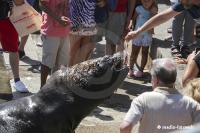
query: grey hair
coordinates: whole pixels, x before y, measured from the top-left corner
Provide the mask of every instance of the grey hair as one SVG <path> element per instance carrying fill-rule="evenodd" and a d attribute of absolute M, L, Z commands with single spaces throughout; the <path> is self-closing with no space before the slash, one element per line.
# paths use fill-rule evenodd
<path fill-rule="evenodd" d="M 151 72 L 150 70 L 151 75 L 156 75 L 162 82 L 166 84 L 175 83 L 177 74 L 176 65 L 175 61 L 169 58 L 159 58 L 152 61 L 152 63 Z"/>

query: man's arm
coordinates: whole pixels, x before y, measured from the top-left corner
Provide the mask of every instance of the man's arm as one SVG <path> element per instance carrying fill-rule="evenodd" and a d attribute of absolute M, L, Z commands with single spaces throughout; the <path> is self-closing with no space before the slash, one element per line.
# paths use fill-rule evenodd
<path fill-rule="evenodd" d="M 135 7 L 136 0 L 128 0 L 128 16 L 126 18 L 125 25 L 125 29 L 128 29 L 128 25 L 129 26 L 132 15 L 133 12 Z"/>
<path fill-rule="evenodd" d="M 133 16 L 132 19 L 132 26 L 135 31 L 135 26 L 137 18 L 139 14 L 135 11 Z"/>
<path fill-rule="evenodd" d="M 133 125 L 131 123 L 127 121 L 123 121 L 120 126 L 120 133 L 131 133 L 131 129 L 132 131 Z"/>
<path fill-rule="evenodd" d="M 52 12 L 50 8 L 47 6 L 45 2 L 40 0 L 39 2 L 39 6 L 41 10 L 42 10 L 50 16 L 55 20 L 59 22 L 61 25 L 65 26 L 69 26 L 71 22 L 69 18 L 65 16 L 60 16 Z"/>
<path fill-rule="evenodd" d="M 143 100 L 144 98 L 144 94 L 141 94 L 141 95 L 137 97 L 132 101 L 131 106 L 126 115 L 123 121 L 120 126 L 120 132 L 123 133 L 131 133 L 131 131 L 133 127 L 133 126 L 137 124 L 137 122 L 141 120 L 144 114 L 144 104 Z"/>
<path fill-rule="evenodd" d="M 156 15 L 150 19 L 141 27 L 137 30 L 135 31 L 129 32 L 126 37 L 125 36 L 126 41 L 130 41 L 130 40 L 135 38 L 137 37 L 143 32 L 153 28 L 167 21 L 178 14 L 182 12 L 179 12 L 173 11 L 171 7 L 170 8 Z"/>

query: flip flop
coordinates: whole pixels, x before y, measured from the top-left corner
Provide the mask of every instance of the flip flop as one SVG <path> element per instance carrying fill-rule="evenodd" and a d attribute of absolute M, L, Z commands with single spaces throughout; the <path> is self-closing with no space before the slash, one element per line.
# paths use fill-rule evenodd
<path fill-rule="evenodd" d="M 129 77 L 133 76 L 133 70 L 129 70 L 128 75 Z"/>

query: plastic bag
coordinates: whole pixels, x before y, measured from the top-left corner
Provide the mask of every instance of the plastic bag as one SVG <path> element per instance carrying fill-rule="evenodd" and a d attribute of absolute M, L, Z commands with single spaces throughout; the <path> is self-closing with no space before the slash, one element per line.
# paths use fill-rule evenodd
<path fill-rule="evenodd" d="M 14 26 L 20 37 L 22 37 L 26 35 L 30 34 L 39 30 L 40 30 L 41 25 L 42 21 L 42 18 L 40 14 L 32 7 L 28 4 L 26 0 L 24 0 L 24 4 L 20 6 L 15 6 L 17 5 L 13 4 L 12 15 L 8 18 L 10 18 L 10 20 Z"/>

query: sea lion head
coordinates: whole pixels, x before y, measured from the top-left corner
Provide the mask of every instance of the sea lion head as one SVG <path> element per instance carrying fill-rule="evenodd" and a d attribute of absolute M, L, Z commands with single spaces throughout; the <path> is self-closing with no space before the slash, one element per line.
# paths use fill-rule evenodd
<path fill-rule="evenodd" d="M 55 73 L 56 76 L 51 76 L 54 77 L 62 77 L 58 80 L 65 82 L 67 86 L 71 91 L 80 96 L 85 98 L 92 99 L 99 99 L 108 97 L 113 94 L 113 93 L 123 82 L 128 72 L 128 68 L 127 67 L 125 63 L 124 65 L 124 60 L 125 56 L 124 52 L 119 52 L 111 56 L 107 55 L 103 57 L 91 60 L 86 61 L 75 65 L 69 68 L 67 67 L 60 70 Z"/>

